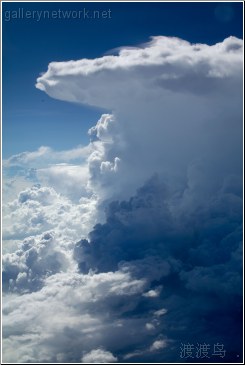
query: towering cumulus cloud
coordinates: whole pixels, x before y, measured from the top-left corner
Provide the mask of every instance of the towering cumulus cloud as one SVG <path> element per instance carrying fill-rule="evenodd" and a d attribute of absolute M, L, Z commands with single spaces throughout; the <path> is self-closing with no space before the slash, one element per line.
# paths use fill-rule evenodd
<path fill-rule="evenodd" d="M 19 241 L 18 249 L 3 256 L 4 278 L 4 360 L 10 362 L 176 362 L 196 359 L 200 362 L 238 362 L 242 355 L 242 65 L 243 53 L 241 40 L 232 36 L 212 46 L 204 44 L 191 44 L 181 39 L 159 36 L 136 48 L 121 48 L 117 55 L 109 55 L 99 58 L 65 62 L 51 62 L 46 73 L 37 79 L 36 87 L 54 98 L 105 108 L 105 112 L 94 127 L 89 130 L 90 144 L 81 151 L 75 149 L 59 155 L 59 162 L 71 155 L 83 156 L 82 166 L 72 166 L 65 163 L 39 169 L 36 174 L 39 184 L 20 192 L 18 198 L 6 205 L 7 217 L 6 236 Z M 49 159 L 50 149 L 42 148 L 39 152 L 15 156 L 6 162 L 8 166 L 23 165 L 44 155 Z M 12 228 L 10 222 L 14 216 L 16 222 Z M 62 184 L 58 182 L 60 174 L 64 177 Z"/>
<path fill-rule="evenodd" d="M 154 37 L 152 41 L 135 49 L 122 49 L 118 56 L 105 56 L 98 59 L 51 63 L 46 73 L 37 80 L 37 87 L 55 98 L 99 106 L 107 109 L 113 116 L 104 116 L 90 132 L 101 142 L 90 157 L 90 169 L 95 184 L 99 179 L 100 189 L 109 190 L 109 197 L 113 192 L 120 198 L 125 195 L 125 190 L 131 193 L 155 172 L 181 178 L 192 161 L 199 159 L 206 161 L 215 185 L 218 178 L 236 172 L 240 169 L 242 130 L 241 122 L 242 82 L 241 74 L 242 66 L 242 40 L 231 37 L 213 46 L 198 44 L 193 45 L 177 38 Z"/>

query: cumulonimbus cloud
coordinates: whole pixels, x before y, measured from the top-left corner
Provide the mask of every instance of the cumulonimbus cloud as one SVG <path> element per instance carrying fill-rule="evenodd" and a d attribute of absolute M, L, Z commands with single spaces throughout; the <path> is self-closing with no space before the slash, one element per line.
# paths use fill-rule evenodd
<path fill-rule="evenodd" d="M 24 231 L 36 237 L 25 237 L 18 250 L 5 256 L 4 356 L 8 361 L 73 362 L 92 360 L 151 362 L 178 362 L 180 345 L 184 342 L 221 343 L 227 348 L 226 360 L 232 362 L 242 351 L 241 328 L 242 290 L 242 102 L 242 41 L 232 36 L 215 45 L 193 44 L 179 39 L 158 36 L 137 48 L 120 50 L 119 54 L 95 59 L 64 62 L 51 62 L 47 72 L 38 78 L 36 86 L 54 98 L 102 107 L 108 110 L 89 131 L 91 141 L 85 152 L 76 150 L 63 156 L 66 162 L 83 155 L 83 166 L 74 170 L 86 175 L 84 179 L 76 178 L 73 167 L 68 165 L 41 166 L 37 175 L 50 187 L 35 186 L 19 193 L 19 197 L 7 206 L 8 218 L 7 232 L 12 238 Z M 58 184 L 59 176 L 70 176 L 73 186 L 82 181 L 86 186 L 86 196 L 82 196 L 78 205 L 70 202 L 65 186 Z M 95 208 L 105 212 L 103 220 L 89 231 L 88 238 L 78 239 L 74 231 L 86 233 L 86 214 L 91 228 Z M 40 158 L 40 154 L 49 155 L 50 150 L 39 150 L 37 154 L 25 154 L 11 159 L 9 163 L 27 164 Z M 13 217 L 17 221 L 14 226 L 9 223 Z M 31 321 L 33 326 L 24 326 Z M 79 224 L 85 226 L 80 231 Z"/>
<path fill-rule="evenodd" d="M 234 37 L 227 38 L 223 42 L 210 46 L 203 44 L 191 44 L 180 39 L 159 36 L 138 48 L 120 50 L 119 54 L 91 60 L 87 59 L 67 62 L 52 62 L 49 66 L 48 71 L 38 78 L 36 86 L 54 98 L 105 107 L 113 116 L 101 119 L 95 127 L 89 132 L 98 139 L 94 143 L 95 150 L 90 157 L 90 169 L 94 186 L 99 184 L 106 196 L 114 196 L 118 198 L 127 198 L 147 179 L 155 172 L 162 173 L 175 183 L 177 177 L 181 180 L 191 162 L 199 159 L 208 165 L 206 173 L 212 175 L 213 184 L 226 174 L 237 173 L 241 166 L 242 140 L 241 112 L 242 108 L 242 41 Z"/>

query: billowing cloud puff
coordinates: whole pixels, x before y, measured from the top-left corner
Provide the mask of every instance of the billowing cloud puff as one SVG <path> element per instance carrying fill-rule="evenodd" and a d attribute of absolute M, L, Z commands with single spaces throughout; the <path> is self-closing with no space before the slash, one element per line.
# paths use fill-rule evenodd
<path fill-rule="evenodd" d="M 163 340 L 158 340 L 154 341 L 150 349 L 152 351 L 156 351 L 161 349 L 165 347 L 166 347 L 166 342 Z"/>
<path fill-rule="evenodd" d="M 88 147 L 56 154 L 50 166 L 41 162 L 43 156 L 51 156 L 50 150 L 45 148 L 15 156 L 8 161 L 6 167 L 35 168 L 35 178 L 39 184 L 19 191 L 15 199 L 5 204 L 5 239 L 19 240 L 17 249 L 4 255 L 4 360 L 10 362 L 117 362 L 179 362 L 181 343 L 222 343 L 226 350 L 226 361 L 237 362 L 242 351 L 242 66 L 242 40 L 231 37 L 216 45 L 194 44 L 178 39 L 159 36 L 135 49 L 121 49 L 118 55 L 105 56 L 98 59 L 51 63 L 47 72 L 38 78 L 36 86 L 54 98 L 99 106 L 108 110 L 89 131 L 90 143 Z"/>
<path fill-rule="evenodd" d="M 140 343 L 143 337 L 150 341 L 149 335 L 144 331 L 141 335 L 136 332 L 138 328 L 144 326 L 144 317 L 132 317 L 128 314 L 136 308 L 144 288 L 144 281 L 134 279 L 129 273 L 117 271 L 100 274 L 81 275 L 77 273 L 57 273 L 45 279 L 45 285 L 38 291 L 19 296 L 13 295 L 4 297 L 4 355 L 7 362 L 17 361 L 22 362 L 80 362 L 81 359 L 108 360 L 117 360 L 109 351 L 95 350 L 101 347 L 105 348 L 110 347 L 114 351 L 134 343 Z"/>
<path fill-rule="evenodd" d="M 113 363 L 117 362 L 117 358 L 111 353 L 107 351 L 100 349 L 95 349 L 97 350 L 92 350 L 92 351 L 86 354 L 82 357 L 82 362 L 87 363 Z"/>
<path fill-rule="evenodd" d="M 24 292 L 39 290 L 42 286 L 45 278 L 58 272 L 67 270 L 70 264 L 69 255 L 69 249 L 64 250 L 55 240 L 53 233 L 46 233 L 40 237 L 30 237 L 24 240 L 17 251 L 3 255 L 3 284 L 5 290 Z"/>
<path fill-rule="evenodd" d="M 83 197 L 78 204 L 74 204 L 67 198 L 57 193 L 53 188 L 47 187 L 43 187 L 39 185 L 33 185 L 33 186 L 19 193 L 18 198 L 4 206 L 4 231 L 3 238 L 7 240 L 10 239 L 23 239 L 31 235 L 39 234 L 51 229 L 55 229 L 62 241 L 67 241 L 69 236 L 72 241 L 81 234 L 86 235 L 86 230 L 91 226 L 89 222 L 96 207 L 96 199 Z M 61 236 L 65 237 L 62 240 Z"/>

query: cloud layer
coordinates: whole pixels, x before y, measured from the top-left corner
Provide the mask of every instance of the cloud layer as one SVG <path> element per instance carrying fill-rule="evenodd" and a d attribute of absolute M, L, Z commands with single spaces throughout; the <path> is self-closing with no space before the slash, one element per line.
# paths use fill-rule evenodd
<path fill-rule="evenodd" d="M 8 199 L 4 207 L 5 242 L 13 241 L 17 249 L 9 249 L 3 258 L 4 300 L 4 361 L 13 362 L 180 362 L 180 343 L 222 343 L 226 350 L 225 361 L 237 362 L 242 351 L 242 92 L 242 41 L 232 36 L 215 45 L 191 44 L 184 40 L 159 36 L 135 49 L 122 48 L 117 55 L 66 62 L 51 62 L 46 73 L 38 78 L 36 86 L 54 98 L 102 107 L 107 111 L 88 132 L 91 140 L 89 145 L 58 153 L 46 147 L 14 156 L 5 162 L 6 176 L 11 172 L 19 183 L 8 182 L 7 190 L 9 197 L 14 195 L 14 189 L 18 184 L 14 199 Z M 36 184 L 25 189 L 19 188 L 28 181 Z"/>

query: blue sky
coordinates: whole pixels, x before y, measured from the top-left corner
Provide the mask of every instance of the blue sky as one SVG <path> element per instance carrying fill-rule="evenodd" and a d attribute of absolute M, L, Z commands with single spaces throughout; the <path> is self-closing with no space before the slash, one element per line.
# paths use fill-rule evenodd
<path fill-rule="evenodd" d="M 69 149 L 77 145 L 84 144 L 88 141 L 87 130 L 94 124 L 101 114 L 101 110 L 86 106 L 77 105 L 53 99 L 35 88 L 36 79 L 40 73 L 46 71 L 49 62 L 74 60 L 82 58 L 88 58 L 99 57 L 109 50 L 123 45 L 132 46 L 145 42 L 153 35 L 177 36 L 192 42 L 200 42 L 211 44 L 218 42 L 231 35 L 242 38 L 242 3 L 236 3 L 187 3 L 101 3 L 13 3 L 3 3 L 3 157 L 7 158 L 16 153 L 35 150 L 42 145 L 49 146 L 57 150 Z M 46 19 L 39 21 L 27 19 L 13 19 L 7 22 L 4 17 L 5 10 L 17 10 L 21 7 L 26 10 L 79 10 L 84 8 L 92 10 L 104 10 L 111 9 L 111 19 L 88 20 Z"/>

